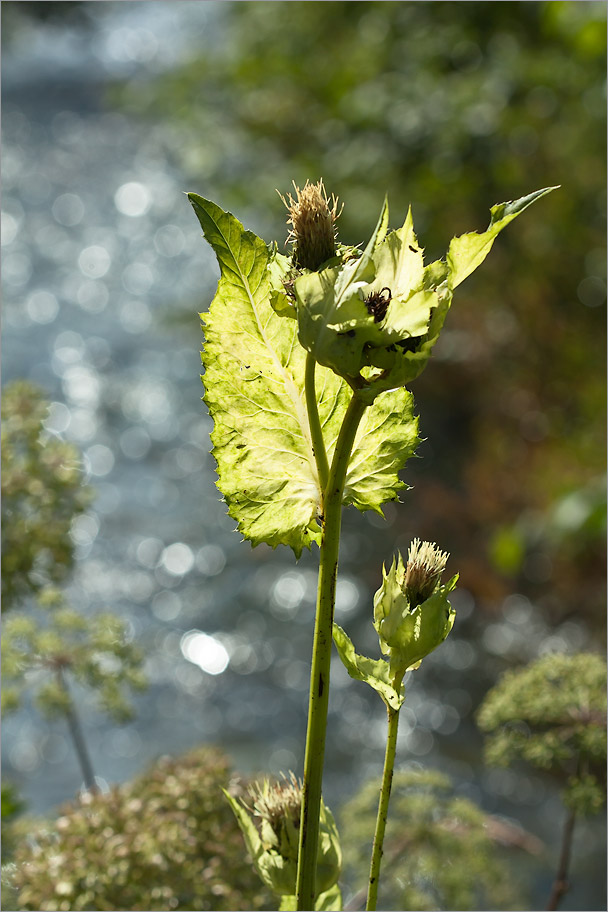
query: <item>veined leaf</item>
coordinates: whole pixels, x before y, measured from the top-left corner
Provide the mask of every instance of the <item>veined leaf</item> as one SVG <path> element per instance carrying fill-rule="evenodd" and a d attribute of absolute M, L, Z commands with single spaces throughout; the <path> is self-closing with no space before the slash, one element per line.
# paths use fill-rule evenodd
<path fill-rule="evenodd" d="M 391 680 L 389 662 L 384 659 L 376 660 L 357 654 L 352 642 L 344 630 L 338 625 L 334 623 L 333 628 L 333 640 L 342 661 L 348 673 L 352 678 L 363 681 L 377 691 L 387 705 L 393 709 L 399 710 L 404 701 L 405 691 L 403 683 L 397 691 Z"/>
<path fill-rule="evenodd" d="M 554 186 L 539 190 L 517 200 L 494 205 L 491 209 L 491 220 L 488 229 L 481 234 L 475 232 L 469 233 L 453 238 L 448 249 L 447 262 L 450 273 L 449 283 L 451 288 L 455 288 L 471 274 L 483 262 L 490 251 L 497 235 L 517 216 L 538 199 L 558 188 Z"/>
<path fill-rule="evenodd" d="M 418 443 L 418 420 L 413 413 L 414 402 L 412 394 L 403 387 L 377 396 L 372 405 L 366 410 L 358 430 L 348 468 L 344 493 L 344 502 L 353 504 L 360 510 L 372 509 L 382 514 L 382 505 L 389 501 L 398 499 L 398 491 L 407 485 L 399 479 L 398 472 L 413 453 Z"/>
<path fill-rule="evenodd" d="M 317 516 L 321 497 L 304 396 L 305 354 L 297 339 L 297 321 L 276 314 L 271 299 L 272 284 L 286 267 L 282 257 L 275 266 L 276 276 L 268 269 L 272 256 L 264 241 L 245 229 L 234 216 L 195 194 L 188 194 L 205 235 L 217 255 L 221 272 L 217 292 L 208 312 L 201 315 L 205 327 L 204 363 L 205 399 L 214 422 L 212 440 L 219 478 L 218 486 L 241 533 L 254 544 L 290 545 L 298 557 L 303 547 L 321 539 Z M 417 423 L 412 413 L 412 396 L 403 389 L 382 395 L 366 411 L 356 438 L 345 485 L 344 503 L 381 512 L 382 503 L 397 498 L 397 493 L 404 485 L 397 475 L 417 443 Z M 317 365 L 316 384 L 319 415 L 330 461 L 351 393 L 347 384 L 332 371 Z"/>
<path fill-rule="evenodd" d="M 254 544 L 289 544 L 297 555 L 320 536 L 316 518 L 320 493 L 304 398 L 304 352 L 296 341 L 297 321 L 279 317 L 271 307 L 268 265 L 270 253 L 264 241 L 245 229 L 233 215 L 195 194 L 188 194 L 207 240 L 216 252 L 221 272 L 217 292 L 208 313 L 201 315 L 205 327 L 204 364 L 205 399 L 214 422 L 212 437 L 219 478 L 218 485 L 241 532 Z"/>

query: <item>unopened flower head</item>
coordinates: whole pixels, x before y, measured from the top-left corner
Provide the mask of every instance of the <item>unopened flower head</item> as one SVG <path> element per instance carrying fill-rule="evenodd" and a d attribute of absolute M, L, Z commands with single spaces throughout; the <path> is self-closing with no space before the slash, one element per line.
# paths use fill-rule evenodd
<path fill-rule="evenodd" d="M 455 613 L 450 604 L 448 596 L 455 587 L 458 577 L 454 576 L 447 584 L 443 585 L 439 582 L 449 556 L 432 544 L 415 539 L 411 544 L 407 564 L 399 553 L 387 573 L 383 568 L 383 583 L 374 598 L 374 625 L 378 634 L 382 651 L 389 658 L 392 678 L 400 680 L 406 671 L 418 667 L 423 658 L 440 645 L 449 633 L 453 625 Z"/>
<path fill-rule="evenodd" d="M 236 817 L 257 870 L 263 882 L 279 895 L 295 895 L 299 839 L 299 834 L 302 794 L 302 784 L 291 771 L 278 782 L 272 782 L 267 778 L 250 786 L 249 791 L 251 806 L 241 802 L 224 792 Z M 323 893 L 335 884 L 340 874 L 342 859 L 337 829 L 331 813 L 322 800 L 320 811 L 320 825 L 317 858 L 317 894 Z M 260 822 L 254 823 L 256 816 Z"/>
<path fill-rule="evenodd" d="M 253 813 L 269 823 L 279 839 L 288 819 L 296 829 L 299 828 L 302 794 L 302 783 L 291 771 L 288 775 L 283 774 L 282 782 L 271 783 L 267 778 L 260 783 L 254 783 L 248 790 L 253 802 L 252 807 Z"/>
<path fill-rule="evenodd" d="M 435 592 L 438 587 L 449 556 L 447 552 L 442 552 L 435 544 L 426 541 L 422 542 L 416 537 L 410 546 L 405 570 L 404 587 L 412 609 L 428 599 Z"/>
<path fill-rule="evenodd" d="M 338 201 L 335 196 L 328 198 L 322 179 L 315 185 L 308 180 L 302 190 L 294 182 L 295 198 L 290 194 L 286 197 L 280 196 L 289 211 L 288 223 L 290 230 L 288 241 L 294 243 L 293 262 L 296 267 L 315 271 L 324 263 L 336 255 L 336 221 L 339 216 Z"/>

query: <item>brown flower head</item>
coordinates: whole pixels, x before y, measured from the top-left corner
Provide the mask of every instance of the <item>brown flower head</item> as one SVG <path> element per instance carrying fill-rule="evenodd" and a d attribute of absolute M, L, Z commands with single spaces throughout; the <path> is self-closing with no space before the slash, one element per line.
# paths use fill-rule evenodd
<path fill-rule="evenodd" d="M 324 262 L 336 255 L 336 221 L 340 214 L 337 197 L 333 196 L 329 200 L 321 178 L 316 185 L 307 181 L 302 191 L 294 182 L 295 198 L 290 194 L 286 197 L 280 196 L 289 213 L 287 223 L 290 228 L 288 242 L 294 243 L 293 262 L 296 267 L 316 271 Z"/>
<path fill-rule="evenodd" d="M 280 837 L 284 821 L 287 817 L 292 821 L 295 827 L 299 827 L 302 796 L 302 784 L 296 777 L 292 771 L 288 776 L 283 773 L 283 781 L 272 783 L 266 779 L 259 783 L 254 783 L 249 789 L 249 793 L 252 800 L 252 810 L 254 814 L 269 822 L 274 832 Z"/>
<path fill-rule="evenodd" d="M 426 601 L 436 590 L 440 582 L 441 576 L 448 560 L 449 554 L 438 549 L 435 544 L 428 542 L 422 542 L 416 537 L 410 546 L 405 571 L 404 588 L 412 608 Z"/>

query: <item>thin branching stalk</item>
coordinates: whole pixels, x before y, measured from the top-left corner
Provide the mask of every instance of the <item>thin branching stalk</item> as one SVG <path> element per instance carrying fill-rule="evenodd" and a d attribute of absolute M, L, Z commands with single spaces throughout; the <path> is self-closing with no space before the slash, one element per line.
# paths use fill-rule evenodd
<path fill-rule="evenodd" d="M 355 393 L 350 402 L 338 437 L 322 505 L 323 524 L 310 687 L 308 722 L 305 757 L 297 884 L 297 910 L 313 910 L 315 901 L 315 875 L 319 829 L 319 819 L 327 722 L 332 634 L 339 549 L 343 492 L 348 464 L 358 426 L 367 406 Z"/>
<path fill-rule="evenodd" d="M 571 809 L 568 814 L 564 824 L 562 835 L 562 842 L 559 863 L 548 904 L 546 908 L 552 912 L 558 909 L 562 898 L 569 889 L 568 874 L 576 815 L 575 809 Z"/>
<path fill-rule="evenodd" d="M 370 867 L 368 891 L 366 908 L 367 912 L 375 912 L 377 905 L 377 901 L 381 863 L 383 854 L 383 848 L 394 769 L 397 741 L 399 717 L 399 710 L 387 706 L 388 729 L 383 773 L 376 824 Z"/>
<path fill-rule="evenodd" d="M 57 668 L 57 677 L 59 684 L 66 694 L 68 698 L 65 714 L 71 736 L 81 769 L 85 786 L 90 792 L 96 792 L 98 789 L 91 760 L 78 716 L 75 709 L 64 673 L 62 668 Z"/>

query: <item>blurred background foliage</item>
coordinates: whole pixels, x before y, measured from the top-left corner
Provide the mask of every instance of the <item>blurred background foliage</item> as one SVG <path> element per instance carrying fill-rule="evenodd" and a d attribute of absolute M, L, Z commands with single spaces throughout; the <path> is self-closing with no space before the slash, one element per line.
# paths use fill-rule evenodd
<path fill-rule="evenodd" d="M 507 671 L 499 681 L 487 694 L 478 712 L 478 725 L 488 736 L 485 750 L 487 763 L 509 768 L 520 761 L 551 772 L 561 781 L 563 802 L 582 816 L 599 812 L 606 800 L 606 661 L 599 656 L 587 652 L 574 655 L 544 656 L 522 669 Z"/>
<path fill-rule="evenodd" d="M 543 851 L 542 845 L 524 832 L 487 815 L 471 801 L 455 794 L 449 778 L 435 771 L 413 770 L 395 772 L 391 795 L 391 807 L 386 831 L 379 901 L 381 908 L 428 910 L 440 909 L 461 910 L 498 908 L 503 909 L 525 909 L 527 901 L 520 882 L 514 880 L 504 847 L 509 845 L 520 862 L 522 851 L 537 855 Z M 376 815 L 380 780 L 368 782 L 342 810 L 340 831 L 345 836 L 344 855 L 345 877 L 365 895 L 367 887 L 366 878 Z M 352 909 L 361 907 L 353 902 Z"/>
<path fill-rule="evenodd" d="M 15 607 L 47 585 L 65 580 L 73 562 L 74 544 L 70 534 L 74 519 L 85 511 L 92 499 L 92 491 L 84 482 L 84 472 L 81 455 L 75 447 L 44 429 L 49 407 L 41 389 L 25 381 L 18 381 L 7 386 L 2 395 L 2 580 L 2 611 Z"/>
<path fill-rule="evenodd" d="M 451 236 L 487 225 L 491 205 L 555 183 L 562 187 L 499 238 L 488 261 L 460 290 L 429 368 L 413 385 L 424 441 L 404 472 L 411 489 L 380 525 L 353 518 L 365 551 L 344 547 L 343 582 L 357 594 L 377 585 L 376 549 L 405 548 L 414 535 L 438 541 L 462 574 L 458 629 L 408 697 L 411 727 L 402 757 L 428 755 L 429 764 L 454 763 L 461 776 L 454 795 L 442 777 L 405 778 L 396 792 L 395 809 L 407 821 L 415 809 L 424 850 L 407 885 L 398 871 L 386 887 L 396 904 L 517 902 L 508 892 L 484 892 L 490 878 L 504 885 L 482 811 L 462 798 L 462 790 L 550 832 L 555 808 L 543 777 L 483 773 L 471 711 L 504 667 L 521 665 L 540 651 L 571 650 L 604 642 L 605 430 L 605 4 L 596 2 L 470 3 L 423 2 L 25 3 L 2 3 L 3 44 L 17 57 L 45 42 L 53 66 L 28 74 L 10 101 L 7 176 L 9 257 L 32 257 L 35 272 L 27 288 L 10 262 L 2 280 L 24 318 L 6 320 L 25 375 L 48 378 L 77 440 L 78 413 L 88 410 L 92 432 L 81 439 L 117 462 L 114 527 L 107 513 L 91 562 L 86 559 L 100 523 L 86 527 L 89 501 L 78 451 L 45 428 L 40 392 L 18 385 L 3 425 L 3 607 L 19 607 L 66 577 L 79 541 L 81 575 L 93 588 L 101 577 L 136 631 L 144 631 L 157 687 L 137 725 L 146 751 L 179 750 L 185 741 L 219 739 L 259 758 L 251 723 L 272 756 L 297 759 L 304 711 L 296 699 L 309 652 L 306 585 L 306 559 L 296 572 L 260 547 L 251 557 L 217 518 L 217 494 L 206 492 L 208 432 L 197 398 L 195 316 L 209 304 L 215 279 L 191 216 L 174 213 L 176 172 L 182 187 L 212 198 L 266 239 L 286 239 L 285 211 L 276 193 L 321 177 L 345 204 L 339 225 L 344 244 L 367 240 L 387 191 L 395 228 L 412 202 L 416 232 L 430 259 L 443 255 Z M 130 884 L 99 883 L 106 907 L 165 908 L 179 894 L 181 908 L 222 908 L 241 901 L 208 866 L 201 881 L 182 817 L 171 832 L 189 848 L 177 852 L 163 883 L 172 895 L 152 894 L 157 818 L 170 810 L 160 791 L 194 784 L 189 759 L 149 774 L 154 797 L 138 830 L 148 843 L 142 856 L 124 801 L 140 800 L 147 778 L 92 800 L 110 808 L 138 897 L 119 892 Z M 64 837 L 48 822 L 28 908 L 69 908 L 96 885 L 85 878 L 92 858 L 102 859 L 92 881 L 105 876 L 105 843 L 70 809 L 65 839 L 79 833 L 91 850 L 69 856 L 75 879 L 59 879 L 49 846 Z M 362 699 L 338 688 L 329 784 L 368 774 L 381 743 Z M 187 625 L 222 634 L 222 623 L 237 635 L 223 683 L 183 659 Z M 220 821 L 203 849 L 243 875 L 243 908 L 258 908 L 259 888 Z M 585 831 L 571 879 L 591 896 L 603 895 L 598 830 Z M 186 22 L 188 50 L 174 53 L 145 13 L 152 8 Z M 180 794 L 185 815 L 200 797 L 199 813 L 223 822 L 213 772 L 200 795 Z M 58 766 L 27 766 L 17 751 L 19 786 L 52 781 Z M 150 493 L 155 525 L 144 527 L 134 512 L 136 478 Z M 543 902 L 555 852 L 538 860 L 529 880 Z M 86 244 L 109 249 L 105 268 L 79 264 Z M 106 729 L 95 742 L 111 777 L 118 766 Z M 179 280 L 194 257 L 204 266 L 202 290 Z M 478 885 L 466 883 L 467 845 L 479 848 Z M 118 575 L 134 571 L 142 592 L 124 600 Z M 126 268 L 143 265 L 156 280 L 141 291 Z M 180 438 L 163 435 L 162 410 L 181 419 Z M 60 354 L 86 367 L 89 375 L 70 380 Z M 441 853 L 447 847 L 463 864 L 441 874 Z M 200 553 L 200 572 L 179 571 L 180 559 Z M 517 714 L 516 733 L 526 711 L 512 692 L 505 711 Z M 8 791 L 2 807 L 12 819 L 20 810 L 19 797 Z M 420 728 L 443 702 L 446 721 Z M 145 195 L 125 204 L 119 193 L 135 185 Z M 31 300 L 46 282 L 57 299 Z M 564 787 L 569 769 L 558 763 L 551 771 Z M 395 846 L 409 835 L 393 817 Z M 285 704 L 270 727 L 277 688 Z M 29 863 L 37 853 L 31 840 L 19 850 Z M 74 892 L 50 895 L 58 883 L 74 884 Z M 103 465 L 98 489 L 112 493 Z M 222 575 L 225 556 L 242 564 Z M 246 599 L 230 582 L 246 579 Z M 64 615 L 45 607 L 51 626 Z"/>
<path fill-rule="evenodd" d="M 20 842 L 12 865 L 3 871 L 5 894 L 19 904 L 15 908 L 27 910 L 198 910 L 254 910 L 271 908 L 273 900 L 251 865 L 243 863 L 244 849 L 239 827 L 221 790 L 230 786 L 242 797 L 247 794 L 232 781 L 228 760 L 220 751 L 205 747 L 177 759 L 164 757 L 137 779 L 103 794 L 81 796 L 77 802 L 62 807 L 56 821 L 27 821 L 29 840 Z"/>
<path fill-rule="evenodd" d="M 225 4 L 223 26 L 231 36 L 157 79 L 132 79 L 111 95 L 131 115 L 164 124 L 191 188 L 204 195 L 211 183 L 222 204 L 267 238 L 285 239 L 281 206 L 274 192 L 322 175 L 328 188 L 345 202 L 339 234 L 347 244 L 369 237 L 384 193 L 388 191 L 393 224 L 398 225 L 411 201 L 418 236 L 430 259 L 443 254 L 451 236 L 486 224 L 490 205 L 554 183 L 563 187 L 498 243 L 489 262 L 460 291 L 432 365 L 413 386 L 427 443 L 420 448 L 421 462 L 407 468 L 407 481 L 416 485 L 396 523 L 431 539 L 442 529 L 442 546 L 451 551 L 464 583 L 488 608 L 515 586 L 544 606 L 554 620 L 583 616 L 602 630 L 605 509 L 604 446 L 605 156 L 605 8 L 600 3 L 528 3 L 252 2 Z"/>

